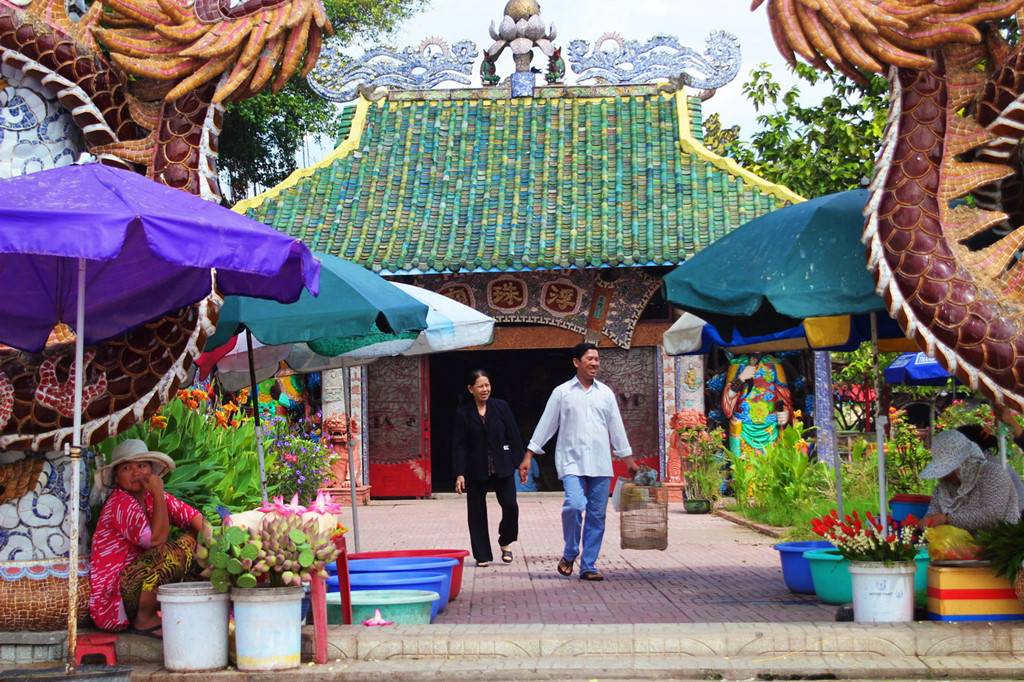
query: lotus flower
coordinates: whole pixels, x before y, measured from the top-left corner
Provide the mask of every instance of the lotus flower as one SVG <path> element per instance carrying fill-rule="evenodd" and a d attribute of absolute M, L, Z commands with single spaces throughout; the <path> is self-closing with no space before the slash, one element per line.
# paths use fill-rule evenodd
<path fill-rule="evenodd" d="M 306 511 L 314 513 L 335 515 L 342 511 L 342 505 L 334 501 L 330 493 L 319 489 L 315 502 L 307 507 Z"/>
<path fill-rule="evenodd" d="M 366 626 L 377 626 L 390 625 L 394 622 L 384 620 L 381 615 L 379 608 L 375 608 L 375 612 L 374 616 L 370 619 L 361 622 Z"/>
<path fill-rule="evenodd" d="M 267 513 L 275 513 L 285 517 L 303 514 L 308 510 L 299 504 L 298 493 L 296 493 L 288 504 L 284 504 L 283 496 L 277 496 L 272 498 L 272 503 L 266 504 L 259 508 L 259 511 Z"/>

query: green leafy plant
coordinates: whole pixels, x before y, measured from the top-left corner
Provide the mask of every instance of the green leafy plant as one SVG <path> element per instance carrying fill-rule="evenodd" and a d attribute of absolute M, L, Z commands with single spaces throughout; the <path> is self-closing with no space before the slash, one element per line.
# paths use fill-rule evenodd
<path fill-rule="evenodd" d="M 166 477 L 165 486 L 167 492 L 201 510 L 206 518 L 215 518 L 217 505 L 233 511 L 252 509 L 262 502 L 255 434 L 251 420 L 241 418 L 238 406 L 230 402 L 218 406 L 204 390 L 191 389 L 181 391 L 150 420 L 133 426 L 121 435 L 103 442 L 98 449 L 107 456 L 119 442 L 128 438 L 141 438 L 151 450 L 165 453 L 175 461 L 176 469 Z M 266 463 L 271 467 L 274 461 L 272 452 Z"/>
<path fill-rule="evenodd" d="M 806 503 L 817 491 L 830 489 L 829 467 L 825 463 L 814 460 L 809 456 L 810 446 L 807 437 L 812 429 L 806 429 L 801 422 L 795 422 L 784 429 L 777 440 L 765 448 L 763 452 L 748 458 L 748 465 L 753 469 L 752 494 L 755 504 L 766 507 L 781 505 L 798 505 Z"/>
<path fill-rule="evenodd" d="M 906 420 L 905 411 L 890 407 L 889 414 L 890 430 L 886 448 L 886 476 L 888 489 L 894 493 L 928 493 L 935 483 L 919 478 L 919 472 L 930 462 L 930 454 L 916 428 Z"/>
<path fill-rule="evenodd" d="M 994 573 L 999 576 L 1004 576 L 1013 584 L 1024 562 L 1024 520 L 1011 523 L 1004 521 L 999 521 L 994 525 L 977 531 L 975 540 L 980 548 L 978 554 L 979 558 L 991 562 L 991 567 Z"/>
<path fill-rule="evenodd" d="M 720 426 L 709 431 L 704 414 L 692 409 L 684 409 L 673 416 L 671 424 L 679 446 L 685 499 L 706 499 L 712 501 L 718 499 L 725 477 L 722 469 L 727 466 L 728 460 L 724 442 L 724 432 Z"/>

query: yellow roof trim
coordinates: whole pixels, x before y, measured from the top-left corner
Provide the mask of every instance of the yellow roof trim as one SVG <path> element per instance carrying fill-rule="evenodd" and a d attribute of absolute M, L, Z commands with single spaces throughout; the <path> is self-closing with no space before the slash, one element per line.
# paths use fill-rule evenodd
<path fill-rule="evenodd" d="M 320 161 L 308 167 L 296 170 L 283 181 L 276 186 L 254 197 L 241 201 L 231 209 L 243 215 L 250 210 L 257 208 L 266 200 L 277 196 L 285 190 L 297 184 L 303 179 L 310 176 L 318 170 L 329 166 L 338 159 L 344 158 L 357 148 L 360 143 L 371 101 L 360 97 L 357 103 L 347 138 L 330 153 Z M 383 100 L 376 104 L 383 107 Z"/>
<path fill-rule="evenodd" d="M 721 170 L 741 178 L 748 184 L 758 187 L 761 191 L 775 196 L 781 200 L 793 203 L 800 203 L 807 200 L 783 185 L 770 182 L 743 168 L 734 159 L 718 155 L 706 147 L 691 134 L 690 127 L 690 121 L 687 96 L 681 88 L 676 94 L 676 105 L 679 122 L 679 145 L 682 152 L 688 154 L 694 154 L 699 158 L 710 163 Z"/>

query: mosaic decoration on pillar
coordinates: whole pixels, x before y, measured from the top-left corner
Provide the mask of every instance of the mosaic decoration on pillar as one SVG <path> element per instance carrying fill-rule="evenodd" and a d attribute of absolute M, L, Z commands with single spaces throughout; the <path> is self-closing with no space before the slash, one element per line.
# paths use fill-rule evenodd
<path fill-rule="evenodd" d="M 68 544 L 70 519 L 68 513 L 71 482 L 71 463 L 61 452 L 0 451 L 0 631 L 53 631 L 66 624 L 68 603 Z M 79 618 L 87 616 L 89 587 L 88 560 L 79 560 Z M 83 489 L 80 499 L 80 524 L 84 525 L 89 518 L 88 491 Z M 79 554 L 84 557 L 87 553 L 87 539 L 83 534 Z M 88 480 L 87 465 L 83 462 L 82 481 Z"/>
<path fill-rule="evenodd" d="M 437 291 L 495 318 L 496 322 L 541 324 L 559 327 L 586 335 L 595 290 L 610 288 L 614 291 L 607 305 L 602 331 L 604 335 L 621 348 L 629 348 L 636 323 L 650 299 L 661 286 L 660 281 L 637 268 L 623 268 L 613 283 L 601 279 L 601 271 L 596 269 L 570 270 L 568 278 L 564 272 L 521 272 L 496 276 L 492 273 L 443 276 L 416 276 L 413 284 Z"/>
<path fill-rule="evenodd" d="M 816 455 L 818 460 L 827 462 L 831 466 L 835 466 L 838 459 L 838 449 L 835 425 L 831 417 L 833 406 L 833 392 L 831 353 L 827 351 L 814 351 L 814 384 L 813 407 L 815 430 Z M 817 419 L 818 414 L 823 418 Z"/>
<path fill-rule="evenodd" d="M 890 111 L 868 201 L 864 233 L 869 265 L 889 310 L 904 331 L 962 383 L 1000 403 L 1024 409 L 1024 240 L 1019 147 L 1024 131 L 1024 110 L 1018 104 L 1024 89 L 1024 65 L 1018 31 L 1012 33 L 1012 44 L 996 22 L 1008 20 L 1024 21 L 1021 2 L 916 2 L 912 12 L 904 0 L 875 0 L 870 3 L 835 3 L 835 7 L 856 6 L 856 22 L 815 0 L 755 0 L 754 9 L 764 3 L 779 50 L 793 63 L 799 57 L 819 69 L 834 69 L 862 81 L 860 70 L 886 75 L 890 85 Z"/>

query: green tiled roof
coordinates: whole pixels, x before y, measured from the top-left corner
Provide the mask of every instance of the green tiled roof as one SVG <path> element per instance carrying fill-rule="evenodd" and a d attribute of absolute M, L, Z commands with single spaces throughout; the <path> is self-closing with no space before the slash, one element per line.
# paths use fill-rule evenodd
<path fill-rule="evenodd" d="M 619 87 L 545 87 L 532 98 L 509 99 L 507 90 L 487 89 L 394 93 L 378 102 L 361 101 L 353 110 L 348 137 L 324 162 L 298 172 L 276 188 L 235 208 L 304 241 L 315 250 L 331 253 L 387 274 L 533 270 L 576 267 L 676 265 L 746 221 L 801 198 L 740 169 L 734 162 L 714 155 L 700 144 L 699 100 L 658 92 L 653 86 Z"/>

